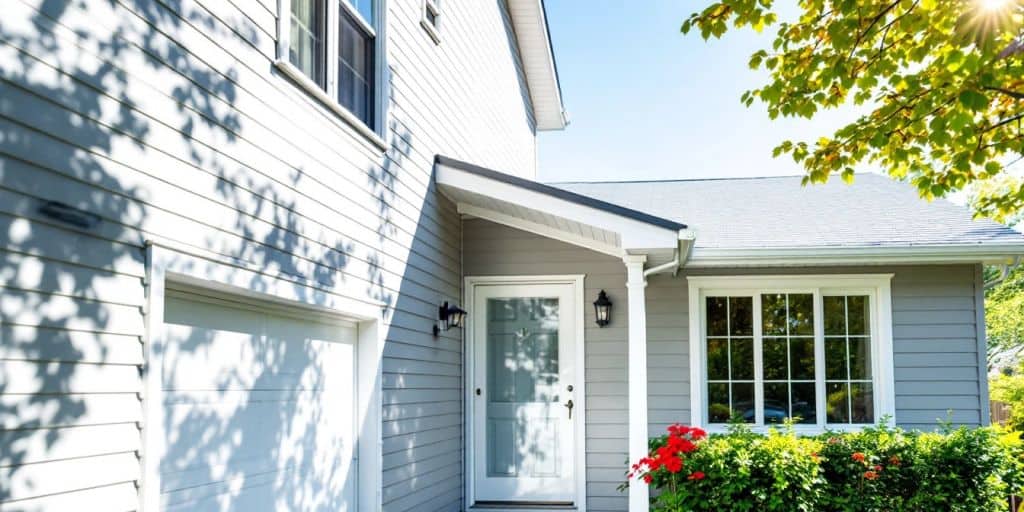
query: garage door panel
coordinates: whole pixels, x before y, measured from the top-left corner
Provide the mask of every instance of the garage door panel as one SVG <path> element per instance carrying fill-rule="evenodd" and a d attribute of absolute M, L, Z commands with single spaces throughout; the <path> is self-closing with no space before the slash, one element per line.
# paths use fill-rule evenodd
<path fill-rule="evenodd" d="M 285 481 L 293 478 L 297 475 L 310 476 L 314 474 L 313 469 L 316 460 L 285 460 L 280 462 L 266 456 L 268 452 L 249 451 L 231 456 L 229 460 L 217 463 L 191 465 L 186 468 L 164 472 L 162 476 L 162 483 L 167 493 L 188 494 L 178 492 L 201 487 L 209 489 L 226 488 L 246 482 L 251 483 L 267 480 L 267 476 L 274 476 L 275 480 Z M 315 444 L 311 443 L 303 448 L 311 453 L 315 450 Z"/>
<path fill-rule="evenodd" d="M 315 423 L 313 418 L 306 420 L 291 420 L 291 416 L 301 414 L 300 408 L 271 403 L 253 403 L 238 410 L 204 405 L 196 407 L 181 403 L 166 410 L 166 424 L 176 427 L 166 434 L 168 452 L 161 465 L 161 471 L 182 471 L 194 466 L 227 465 L 236 460 L 245 460 L 250 457 L 261 457 L 273 462 L 317 447 L 316 438 L 301 437 L 314 428 L 335 428 L 330 421 Z"/>
<path fill-rule="evenodd" d="M 226 332 L 183 326 L 173 326 L 167 330 L 164 354 L 164 389 L 192 390 L 237 389 L 277 390 L 284 389 L 318 389 L 324 387 L 323 369 L 327 366 L 336 367 L 353 359 L 354 344 L 318 339 Z M 351 376 L 351 372 L 346 370 L 345 375 Z"/>
<path fill-rule="evenodd" d="M 162 499 L 166 509 L 226 511 L 231 510 L 355 510 L 356 469 L 354 464 L 356 331 L 354 324 L 303 318 L 301 312 L 282 313 L 277 305 L 262 310 L 252 303 L 233 305 L 230 301 L 177 294 L 167 300 L 163 369 L 165 447 L 160 466 Z"/>
<path fill-rule="evenodd" d="M 261 333 L 263 328 L 262 320 L 264 315 L 261 311 L 250 309 L 245 307 L 228 305 L 227 301 L 208 302 L 203 298 L 186 294 L 172 293 L 165 298 L 165 324 L 170 324 L 194 327 L 211 331 L 232 332 L 257 335 Z"/>
<path fill-rule="evenodd" d="M 161 500 L 161 509 L 169 511 L 207 512 L 238 511 L 262 511 L 269 510 L 283 512 L 298 511 L 355 511 L 349 499 L 343 496 L 326 494 L 318 489 L 323 483 L 312 480 L 309 475 L 285 471 L 250 475 L 205 486 L 192 487 L 164 494 Z M 346 485 L 352 489 L 355 485 L 354 480 Z"/>

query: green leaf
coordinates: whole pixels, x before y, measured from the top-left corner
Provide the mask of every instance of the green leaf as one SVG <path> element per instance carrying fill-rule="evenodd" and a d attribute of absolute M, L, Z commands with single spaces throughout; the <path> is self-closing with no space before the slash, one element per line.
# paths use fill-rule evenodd
<path fill-rule="evenodd" d="M 969 89 L 961 92 L 959 96 L 959 100 L 961 104 L 969 109 L 976 111 L 980 111 L 987 107 L 988 103 L 988 98 L 982 93 Z"/>
<path fill-rule="evenodd" d="M 811 0 L 782 4 L 773 0 L 712 0 L 683 21 L 682 32 L 699 32 L 704 38 L 723 37 L 738 29 L 767 30 L 773 35 L 749 54 L 748 67 L 764 74 L 764 83 L 740 97 L 743 104 L 763 103 L 769 120 L 784 117 L 816 118 L 821 111 L 855 103 L 864 114 L 833 131 L 824 129 L 833 123 L 812 124 L 811 141 L 825 134 L 836 147 L 809 149 L 805 146 L 777 147 L 771 153 L 777 157 L 787 152 L 813 182 L 837 173 L 847 179 L 846 169 L 869 165 L 917 184 L 924 199 L 959 191 L 969 192 L 983 181 L 1007 176 L 1007 170 L 989 162 L 1005 162 L 1024 153 L 1024 141 L 1017 123 L 995 124 L 1024 115 L 1024 102 L 1015 97 L 1024 92 L 1024 52 L 1002 51 L 1024 33 L 1024 0 L 1007 0 L 1005 7 L 981 11 L 982 1 L 890 0 L 837 1 Z M 984 202 L 972 203 L 976 213 L 1004 219 L 1024 210 L 1024 189 L 1009 187 L 988 193 Z M 1005 91 L 988 90 L 985 84 L 999 84 Z M 779 12 L 786 13 L 785 22 L 777 22 Z"/>

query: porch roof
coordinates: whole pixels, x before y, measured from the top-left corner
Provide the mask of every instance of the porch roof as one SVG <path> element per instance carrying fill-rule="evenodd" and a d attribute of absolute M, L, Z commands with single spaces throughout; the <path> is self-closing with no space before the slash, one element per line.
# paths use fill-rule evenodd
<path fill-rule="evenodd" d="M 460 213 L 488 220 L 588 248 L 599 252 L 618 257 L 634 254 L 645 254 L 649 263 L 656 265 L 672 261 L 678 256 L 681 263 L 692 239 L 685 224 L 573 192 L 496 171 L 447 157 L 438 155 L 435 160 L 436 182 L 441 192 L 455 202 Z"/>

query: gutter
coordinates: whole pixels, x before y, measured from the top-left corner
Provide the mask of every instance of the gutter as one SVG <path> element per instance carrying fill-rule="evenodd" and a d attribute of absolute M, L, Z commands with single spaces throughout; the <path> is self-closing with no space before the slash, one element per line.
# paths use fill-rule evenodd
<path fill-rule="evenodd" d="M 726 249 L 712 248 L 698 248 L 688 264 L 697 267 L 760 266 L 780 266 L 897 263 L 982 263 L 999 265 L 1012 263 L 1024 253 L 1024 244 L 1019 243 L 1009 244 L 926 245 L 827 247 L 778 247 Z"/>
<path fill-rule="evenodd" d="M 697 234 L 691 229 L 680 229 L 678 236 L 679 243 L 677 247 L 674 251 L 674 259 L 666 263 L 644 270 L 643 275 L 645 279 L 649 276 L 671 270 L 674 276 L 678 274 L 678 270 L 682 267 L 689 258 Z"/>

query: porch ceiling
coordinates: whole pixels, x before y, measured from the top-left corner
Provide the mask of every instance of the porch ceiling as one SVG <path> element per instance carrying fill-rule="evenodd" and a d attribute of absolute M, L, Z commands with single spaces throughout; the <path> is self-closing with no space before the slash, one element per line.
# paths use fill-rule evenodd
<path fill-rule="evenodd" d="M 458 205 L 459 212 L 465 215 L 481 218 L 583 247 L 616 257 L 622 257 L 628 254 L 645 254 L 649 263 L 655 265 L 673 260 L 679 254 L 681 238 L 686 245 L 690 237 L 685 225 L 672 221 L 529 180 L 509 175 L 438 155 L 436 159 L 435 179 L 440 191 Z"/>

